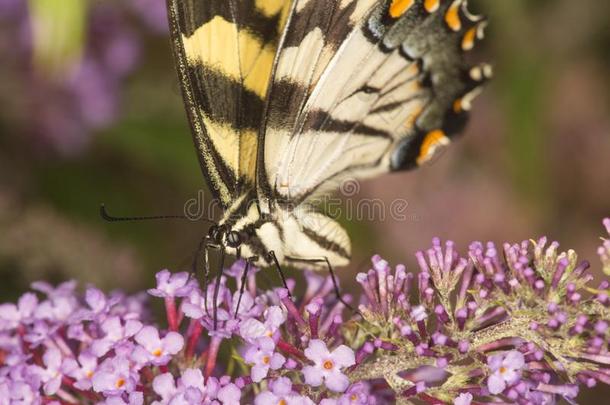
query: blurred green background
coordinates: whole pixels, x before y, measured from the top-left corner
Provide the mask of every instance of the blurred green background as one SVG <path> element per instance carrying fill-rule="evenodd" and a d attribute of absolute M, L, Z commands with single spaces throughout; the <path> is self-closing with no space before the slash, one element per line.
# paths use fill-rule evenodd
<path fill-rule="evenodd" d="M 140 289 L 153 285 L 152 275 L 160 269 L 187 270 L 206 223 L 175 221 L 109 224 L 99 219 L 98 208 L 102 201 L 117 215 L 175 214 L 204 187 L 183 108 L 168 41 L 164 0 L 61 0 L 0 0 L 0 276 L 0 300 L 12 300 L 34 280 L 45 278 L 56 282 L 70 277 L 107 288 Z M 388 206 L 397 199 L 408 201 L 407 220 L 344 221 L 354 241 L 355 258 L 350 268 L 340 270 L 347 288 L 355 272 L 365 270 L 370 254 L 379 253 L 391 260 L 413 266 L 413 252 L 427 247 L 433 236 L 453 239 L 464 249 L 471 240 L 514 241 L 546 235 L 561 242 L 564 248 L 573 248 L 599 268 L 595 252 L 602 234 L 601 219 L 610 214 L 610 2 L 595 0 L 477 0 L 470 9 L 490 16 L 487 38 L 479 47 L 476 58 L 493 62 L 496 77 L 476 103 L 467 133 L 440 160 L 416 172 L 391 175 L 363 183 L 354 199 L 378 199 Z"/>

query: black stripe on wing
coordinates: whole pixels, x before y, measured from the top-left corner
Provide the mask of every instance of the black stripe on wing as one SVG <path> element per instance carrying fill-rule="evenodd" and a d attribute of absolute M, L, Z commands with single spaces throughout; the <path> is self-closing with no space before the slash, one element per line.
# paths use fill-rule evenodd
<path fill-rule="evenodd" d="M 193 95 L 196 102 L 201 106 L 209 106 L 213 104 L 214 108 L 207 111 L 207 116 L 216 123 L 223 123 L 230 124 L 235 130 L 244 129 L 251 129 L 258 130 L 264 107 L 264 102 L 257 94 L 244 88 L 242 84 L 220 72 L 203 65 L 202 63 L 195 65 L 188 65 L 187 69 L 191 83 L 195 86 L 196 90 Z M 228 98 L 215 94 L 207 90 L 215 88 L 223 89 L 223 92 L 240 95 L 240 103 L 237 103 L 235 99 Z M 239 115 L 240 120 L 233 119 Z"/>
<path fill-rule="evenodd" d="M 314 230 L 307 227 L 303 226 L 301 230 L 308 238 L 314 242 L 319 246 L 325 250 L 333 252 L 342 257 L 349 260 L 351 258 L 351 254 L 346 249 L 335 242 L 322 235 Z"/>
<path fill-rule="evenodd" d="M 200 27 L 217 17 L 222 17 L 224 20 L 234 22 L 242 29 L 246 29 L 251 33 L 257 36 L 266 43 L 277 41 L 281 15 L 279 14 L 269 17 L 260 12 L 255 6 L 255 0 L 191 0 L 186 2 L 187 3 L 185 12 L 180 14 L 180 20 L 181 32 L 187 36 L 191 35 Z"/>

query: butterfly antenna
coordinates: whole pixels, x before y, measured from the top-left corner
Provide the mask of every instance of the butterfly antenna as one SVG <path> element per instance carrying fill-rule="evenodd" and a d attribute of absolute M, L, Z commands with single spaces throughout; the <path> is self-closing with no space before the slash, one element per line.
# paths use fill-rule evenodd
<path fill-rule="evenodd" d="M 100 217 L 104 220 L 108 222 L 115 222 L 138 221 L 154 220 L 175 219 L 181 219 L 189 220 L 193 219 L 186 215 L 171 215 L 149 216 L 118 217 L 110 214 L 106 208 L 105 204 L 101 203 L 100 206 Z M 209 223 L 216 224 L 216 222 L 212 220 L 207 218 L 203 218 L 202 220 Z"/>
<path fill-rule="evenodd" d="M 145 216 L 123 217 L 117 217 L 109 214 L 104 204 L 100 204 L 100 214 L 101 218 L 108 222 L 138 221 L 151 220 L 174 219 L 188 219 L 188 217 L 184 215 L 174 215 L 152 216 Z"/>

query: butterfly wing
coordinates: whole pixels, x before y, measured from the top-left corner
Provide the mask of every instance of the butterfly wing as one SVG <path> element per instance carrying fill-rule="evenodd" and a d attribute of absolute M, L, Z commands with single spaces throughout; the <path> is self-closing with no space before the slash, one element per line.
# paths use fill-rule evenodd
<path fill-rule="evenodd" d="M 257 173 L 259 200 L 297 204 L 316 194 L 328 192 L 346 179 L 368 177 L 382 173 L 413 168 L 425 163 L 463 127 L 472 100 L 491 73 L 488 66 L 468 67 L 464 56 L 482 36 L 485 20 L 468 13 L 465 0 L 297 0 L 295 9 L 288 22 L 274 73 L 267 105 L 259 168 Z"/>
<path fill-rule="evenodd" d="M 180 81 L 195 143 L 203 172 L 213 193 L 225 207 L 231 203 L 246 185 L 252 187 L 255 181 L 257 140 L 265 103 L 265 99 L 280 35 L 289 12 L 290 0 L 168 0 L 172 42 Z"/>

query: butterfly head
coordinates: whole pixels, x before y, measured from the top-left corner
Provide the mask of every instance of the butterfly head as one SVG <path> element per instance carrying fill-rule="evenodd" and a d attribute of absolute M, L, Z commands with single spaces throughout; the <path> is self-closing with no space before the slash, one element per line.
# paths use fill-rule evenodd
<path fill-rule="evenodd" d="M 237 249 L 247 242 L 252 237 L 251 233 L 244 230 L 239 231 L 237 230 L 231 229 L 224 225 L 215 225 L 210 228 L 208 232 L 208 238 L 213 242 L 218 245 L 220 245 L 235 249 Z"/>

